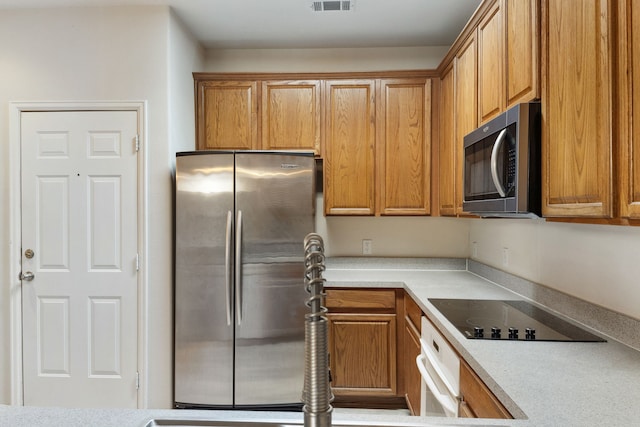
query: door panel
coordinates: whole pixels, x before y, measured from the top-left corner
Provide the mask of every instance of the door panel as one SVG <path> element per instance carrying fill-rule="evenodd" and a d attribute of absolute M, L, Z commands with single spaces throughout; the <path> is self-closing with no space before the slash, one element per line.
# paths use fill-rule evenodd
<path fill-rule="evenodd" d="M 30 271 L 36 275 L 32 281 L 22 281 L 24 405 L 76 407 L 137 407 L 136 373 L 137 369 L 137 169 L 137 154 L 134 143 L 137 132 L 137 113 L 133 111 L 27 112 L 21 114 L 22 202 L 22 250 L 32 249 L 35 255 L 22 258 L 23 272 Z"/>
<path fill-rule="evenodd" d="M 375 215 L 374 196 L 374 152 L 376 136 L 375 129 L 375 80 L 340 80 L 325 82 L 324 106 L 325 110 L 325 131 L 324 148 L 325 152 L 324 173 L 324 197 L 325 215 Z"/>
<path fill-rule="evenodd" d="M 227 230 L 227 219 L 233 222 L 233 154 L 202 154 L 176 157 L 176 208 L 175 263 L 176 267 L 175 312 L 175 401 L 180 404 L 222 405 L 229 406 L 233 404 L 233 313 L 231 282 L 234 278 L 229 276 L 229 287 L 226 286 L 227 274 L 232 274 L 232 270 L 227 270 L 225 260 L 228 253 L 232 258 L 233 248 L 232 229 Z"/>
<path fill-rule="evenodd" d="M 120 219 L 121 208 L 120 203 L 121 198 L 120 191 L 121 186 L 120 177 L 114 176 L 110 177 L 89 177 L 88 216 L 90 221 L 89 228 L 92 232 L 88 237 L 89 243 L 90 270 L 119 270 L 121 266 L 121 239 L 122 233 Z"/>
<path fill-rule="evenodd" d="M 304 315 L 306 311 L 305 301 L 308 296 L 304 286 L 304 237 L 314 230 L 314 160 L 312 156 L 238 153 L 236 157 L 236 209 L 242 212 L 242 226 L 235 224 L 242 234 L 242 275 L 236 278 L 236 292 L 240 309 L 236 324 L 236 376 L 235 405 L 289 404 L 300 402 L 303 385 L 304 359 Z"/>
<path fill-rule="evenodd" d="M 90 321 L 89 332 L 89 339 L 90 343 L 89 350 L 89 359 L 90 363 L 89 370 L 90 377 L 116 377 L 121 374 L 120 357 L 120 344 L 122 340 L 121 333 L 120 320 L 121 316 L 120 312 L 121 302 L 120 298 L 90 298 L 89 305 L 89 317 Z"/>
<path fill-rule="evenodd" d="M 42 297 L 38 299 L 37 322 L 38 329 L 37 344 L 37 349 L 40 356 L 38 359 L 38 375 L 43 377 L 70 376 L 70 370 L 69 311 L 69 298 L 50 298 Z"/>
<path fill-rule="evenodd" d="M 46 215 L 37 215 L 37 227 L 40 232 L 35 234 L 37 252 L 41 255 L 35 259 L 39 262 L 39 270 L 62 270 L 69 271 L 69 194 L 69 177 L 44 177 L 36 177 L 36 212 L 46 212 Z"/>

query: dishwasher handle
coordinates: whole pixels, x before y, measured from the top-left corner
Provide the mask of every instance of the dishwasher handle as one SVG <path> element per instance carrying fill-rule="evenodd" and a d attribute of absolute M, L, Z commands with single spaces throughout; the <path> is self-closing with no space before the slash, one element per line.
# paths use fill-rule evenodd
<path fill-rule="evenodd" d="M 425 383 L 436 399 L 448 413 L 457 413 L 457 400 L 453 398 L 447 393 L 441 393 L 425 366 L 425 364 L 429 362 L 424 354 L 421 354 L 416 357 L 416 364 Z"/>
<path fill-rule="evenodd" d="M 448 379 L 444 372 L 442 370 L 440 365 L 435 358 L 431 353 L 431 351 L 425 341 L 421 337 L 420 342 L 422 351 L 422 355 L 425 356 L 424 361 L 429 363 L 432 367 L 443 383 L 447 388 L 451 394 L 451 395 L 456 396 L 458 395 L 457 388 L 455 388 Z"/>

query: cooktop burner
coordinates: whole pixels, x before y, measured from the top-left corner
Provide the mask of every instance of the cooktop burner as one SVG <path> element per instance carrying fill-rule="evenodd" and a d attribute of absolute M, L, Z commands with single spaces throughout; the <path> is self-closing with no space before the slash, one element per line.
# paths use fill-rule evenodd
<path fill-rule="evenodd" d="M 523 341 L 566 341 L 589 342 L 606 342 L 602 338 L 591 333 L 525 301 L 513 300 L 482 300 L 460 299 L 430 299 L 428 300 L 468 339 L 510 340 Z"/>

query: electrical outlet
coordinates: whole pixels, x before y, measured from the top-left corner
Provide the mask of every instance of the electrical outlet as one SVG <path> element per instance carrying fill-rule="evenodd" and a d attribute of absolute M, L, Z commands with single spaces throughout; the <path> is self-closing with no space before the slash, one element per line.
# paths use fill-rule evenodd
<path fill-rule="evenodd" d="M 478 246 L 476 241 L 472 242 L 472 258 L 477 258 L 478 254 Z"/>
<path fill-rule="evenodd" d="M 505 247 L 504 247 L 502 251 L 502 263 L 504 267 L 507 267 L 509 264 L 509 248 Z"/>
<path fill-rule="evenodd" d="M 362 254 L 365 255 L 371 255 L 372 253 L 372 240 L 370 239 L 363 239 L 362 242 Z"/>

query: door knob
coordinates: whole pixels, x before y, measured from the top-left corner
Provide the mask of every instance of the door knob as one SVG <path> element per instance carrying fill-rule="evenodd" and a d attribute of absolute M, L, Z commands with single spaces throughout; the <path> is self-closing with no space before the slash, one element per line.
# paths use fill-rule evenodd
<path fill-rule="evenodd" d="M 35 276 L 33 272 L 29 271 L 28 271 L 24 273 L 21 272 L 19 275 L 19 280 L 30 281 L 32 281 L 33 280 Z"/>

